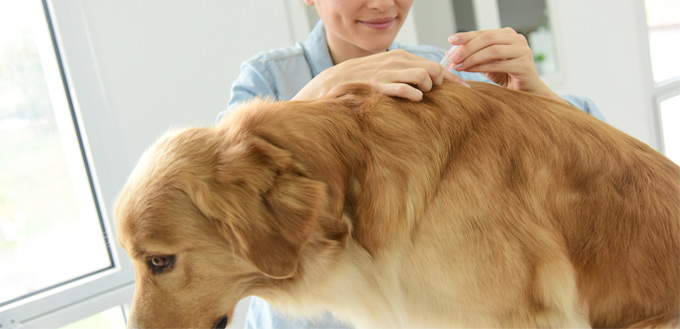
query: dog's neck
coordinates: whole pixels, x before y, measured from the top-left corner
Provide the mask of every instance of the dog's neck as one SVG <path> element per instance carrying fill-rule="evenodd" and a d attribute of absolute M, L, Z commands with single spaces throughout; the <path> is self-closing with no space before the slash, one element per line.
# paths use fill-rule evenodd
<path fill-rule="evenodd" d="M 268 300 L 280 311 L 298 316 L 303 315 L 313 318 L 320 315 L 326 310 L 333 310 L 334 317 L 348 321 L 361 328 L 396 327 L 407 327 L 405 318 L 407 306 L 402 304 L 404 299 L 400 291 L 393 291 L 394 282 L 385 282 L 384 269 L 376 269 L 374 259 L 365 249 L 354 240 L 350 240 L 342 251 L 331 257 L 316 254 L 315 245 L 307 249 L 308 257 L 302 257 L 306 261 L 302 266 L 304 273 L 299 274 L 305 278 L 303 281 L 292 280 L 286 283 L 281 282 L 276 290 L 257 291 L 256 294 Z M 374 321 L 390 321 L 377 323 Z"/>

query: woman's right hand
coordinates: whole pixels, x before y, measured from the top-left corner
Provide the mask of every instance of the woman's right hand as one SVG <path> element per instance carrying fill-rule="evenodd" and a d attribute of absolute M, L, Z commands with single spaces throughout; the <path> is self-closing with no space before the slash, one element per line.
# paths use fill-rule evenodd
<path fill-rule="evenodd" d="M 424 92 L 428 92 L 435 86 L 439 86 L 445 81 L 452 81 L 467 85 L 461 78 L 443 68 L 440 64 L 402 50 L 391 51 L 345 61 L 334 66 L 322 72 L 313 79 L 301 90 L 296 95 L 292 100 L 300 100 L 317 98 L 324 95 L 336 86 L 346 83 L 358 82 L 372 84 L 382 93 L 389 96 L 394 96 L 416 101 L 422 100 Z"/>

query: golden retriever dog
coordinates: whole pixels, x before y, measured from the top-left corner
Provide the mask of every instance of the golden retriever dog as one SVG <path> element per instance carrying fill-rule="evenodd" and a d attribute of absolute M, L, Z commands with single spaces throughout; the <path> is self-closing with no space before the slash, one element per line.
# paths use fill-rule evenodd
<path fill-rule="evenodd" d="M 242 106 L 212 127 L 191 128 L 167 133 L 143 155 L 121 194 L 115 210 L 118 241 L 133 259 L 137 279 L 129 328 L 223 328 L 232 317 L 236 302 L 249 295 L 259 296 L 286 313 L 309 316 L 325 310 L 359 328 L 556 327 L 680 327 L 680 167 L 649 147 L 568 104 L 483 83 L 473 83 L 471 88 L 448 82 L 425 95 L 421 103 L 383 96 L 368 85 L 345 85 L 317 100 L 280 102 L 256 101 Z"/>

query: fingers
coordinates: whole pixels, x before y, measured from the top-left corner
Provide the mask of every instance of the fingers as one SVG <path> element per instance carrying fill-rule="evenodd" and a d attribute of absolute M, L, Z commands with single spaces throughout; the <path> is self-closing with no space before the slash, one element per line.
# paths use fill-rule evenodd
<path fill-rule="evenodd" d="M 422 68 L 407 68 L 409 69 L 389 70 L 382 70 L 377 72 L 373 79 L 372 84 L 376 86 L 383 94 L 404 98 L 414 101 L 421 101 L 424 92 L 429 92 L 435 83 L 427 71 Z"/>
<path fill-rule="evenodd" d="M 498 29 L 463 32 L 452 35 L 448 39 L 452 45 L 469 45 L 471 41 L 475 40 L 476 43 L 483 44 L 509 44 L 522 41 L 523 38 L 526 43 L 524 36 L 516 32 L 514 29 L 508 27 L 506 28 Z"/>
<path fill-rule="evenodd" d="M 377 86 L 378 90 L 383 94 L 390 96 L 403 98 L 411 100 L 416 102 L 421 101 L 423 97 L 423 93 L 422 91 L 407 84 L 399 83 L 387 83 L 385 84 L 381 84 Z"/>
<path fill-rule="evenodd" d="M 433 86 L 437 84 L 437 79 L 434 80 L 427 70 L 420 68 L 406 68 L 408 69 L 388 70 L 381 70 L 376 73 L 373 79 L 373 84 L 385 84 L 396 83 L 409 84 L 415 86 L 423 92 L 427 92 L 431 90 Z M 438 80 L 443 80 L 443 76 L 442 78 Z"/>
<path fill-rule="evenodd" d="M 503 72 L 510 73 L 523 72 L 531 69 L 530 65 L 533 65 L 533 59 L 530 53 L 516 47 L 500 45 L 493 45 L 482 49 L 470 55 L 463 61 L 454 64 L 453 68 L 459 71 L 480 72 Z"/>
<path fill-rule="evenodd" d="M 379 55 L 384 61 L 377 64 L 378 70 L 372 74 L 371 82 L 386 94 L 418 101 L 422 98 L 422 93 L 431 91 L 433 87 L 441 85 L 445 79 L 450 81 L 463 82 L 460 78 L 456 77 L 453 73 L 447 71 L 438 63 L 430 61 L 402 50 L 397 50 Z"/>
<path fill-rule="evenodd" d="M 341 84 L 354 82 L 369 83 L 374 85 L 385 94 L 417 101 L 421 100 L 424 92 L 430 92 L 433 87 L 441 85 L 445 80 L 452 81 L 467 85 L 464 81 L 452 73 L 444 69 L 440 64 L 407 52 L 403 50 L 394 50 L 387 52 L 345 61 L 324 71 L 307 84 L 295 97 L 299 99 L 314 98 L 325 94 L 334 86 Z"/>
<path fill-rule="evenodd" d="M 475 31 L 456 34 L 449 38 L 452 43 L 462 45 L 450 57 L 453 61 L 455 70 L 462 70 L 482 64 L 497 61 L 505 61 L 528 56 L 533 60 L 530 49 L 525 37 L 510 28 L 480 31 Z"/>
<path fill-rule="evenodd" d="M 398 77 L 402 81 L 396 80 L 392 82 L 404 82 L 419 85 L 427 80 L 431 80 L 424 85 L 426 89 L 420 89 L 426 92 L 430 90 L 432 86 L 441 85 L 444 79 L 445 71 L 441 65 L 437 63 L 407 52 L 403 50 L 395 50 L 383 54 L 391 59 L 385 63 L 384 70 L 404 71 Z"/>
<path fill-rule="evenodd" d="M 471 87 L 468 83 L 458 76 L 448 71 L 445 71 L 444 77 L 444 81 L 450 81 L 458 83 L 463 85 L 469 88 L 471 88 Z"/>
<path fill-rule="evenodd" d="M 449 56 L 453 63 L 453 68 L 458 71 L 482 72 L 491 80 L 500 85 L 513 89 L 533 92 L 536 86 L 540 86 L 541 80 L 536 69 L 532 52 L 525 37 L 510 28 L 499 29 L 467 32 L 452 35 L 449 40 L 452 44 L 460 46 Z"/>
<path fill-rule="evenodd" d="M 422 100 L 424 93 L 431 91 L 434 86 L 440 85 L 445 81 L 450 81 L 458 83 L 470 88 L 469 84 L 459 77 L 452 73 L 444 70 L 442 76 L 442 81 L 437 84 L 433 84 L 432 80 L 428 78 L 428 75 L 423 76 L 422 72 L 409 72 L 409 70 L 402 70 L 397 74 L 403 74 L 402 79 L 393 79 L 401 82 L 380 83 L 374 82 L 380 92 L 387 95 L 408 99 L 412 101 L 418 101 Z M 421 75 L 421 79 L 413 79 L 413 77 L 417 77 Z M 420 69 L 411 69 L 415 71 Z"/>

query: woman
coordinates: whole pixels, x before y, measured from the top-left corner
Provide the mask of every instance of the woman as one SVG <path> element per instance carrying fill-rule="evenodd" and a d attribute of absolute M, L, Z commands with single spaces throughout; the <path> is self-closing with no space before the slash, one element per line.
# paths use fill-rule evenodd
<path fill-rule="evenodd" d="M 447 56 L 454 61 L 455 74 L 443 69 L 439 62 L 446 52 L 436 47 L 400 45 L 394 41 L 409 12 L 413 0 L 304 0 L 306 5 L 315 6 L 321 20 L 310 34 L 306 42 L 290 47 L 261 53 L 241 64 L 241 73 L 232 86 L 228 110 L 255 97 L 267 97 L 278 100 L 298 100 L 319 97 L 338 85 L 351 82 L 373 83 L 383 94 L 420 101 L 424 93 L 446 80 L 462 83 L 466 80 L 491 82 L 507 88 L 529 92 L 568 102 L 598 118 L 603 119 L 595 105 L 589 99 L 572 96 L 560 97 L 547 86 L 538 75 L 531 50 L 525 38 L 510 28 L 453 34 L 449 39 L 450 44 L 461 46 Z M 249 307 L 246 324 L 250 328 L 337 328 L 343 326 L 328 316 L 317 321 L 302 319 L 290 319 L 272 312 L 263 300 L 254 298 Z"/>
<path fill-rule="evenodd" d="M 531 51 L 525 38 L 510 28 L 495 30 L 477 31 L 454 34 L 449 39 L 450 43 L 461 46 L 449 56 L 455 63 L 455 74 L 444 70 L 438 63 L 446 51 L 433 46 L 408 46 L 393 42 L 405 20 L 413 0 L 304 0 L 307 5 L 314 6 L 321 19 L 304 43 L 299 43 L 293 47 L 274 50 L 260 53 L 241 65 L 241 73 L 232 86 L 228 110 L 257 96 L 283 100 L 315 98 L 324 94 L 337 85 L 350 82 L 372 83 L 383 93 L 416 101 L 422 100 L 422 93 L 447 80 L 462 82 L 460 79 L 490 82 L 509 88 L 533 93 L 566 101 L 598 118 L 603 119 L 594 103 L 586 98 L 571 96 L 560 97 L 543 82 L 537 72 Z"/>

